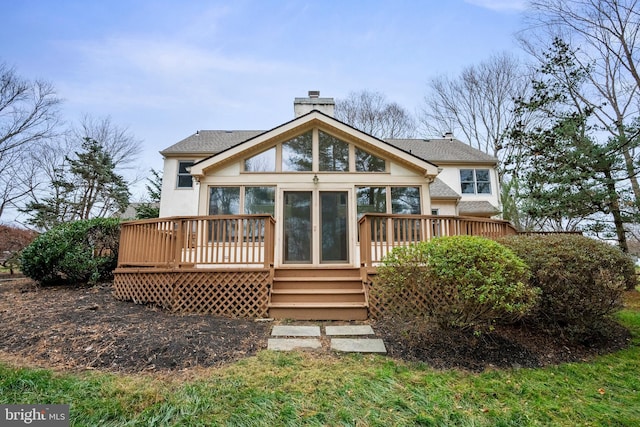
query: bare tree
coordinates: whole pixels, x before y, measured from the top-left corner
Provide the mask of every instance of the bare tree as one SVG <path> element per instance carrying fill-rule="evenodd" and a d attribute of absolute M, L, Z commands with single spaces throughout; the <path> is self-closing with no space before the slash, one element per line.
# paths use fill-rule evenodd
<path fill-rule="evenodd" d="M 59 123 L 58 108 L 61 101 L 56 96 L 55 90 L 50 83 L 39 80 L 31 81 L 21 78 L 14 69 L 9 67 L 4 63 L 0 63 L 0 219 L 6 207 L 13 205 L 31 190 L 28 184 L 32 181 L 25 175 L 24 166 L 24 161 L 28 152 L 39 144 L 56 136 Z M 24 170 L 19 170 L 16 166 L 21 164 Z"/>
<path fill-rule="evenodd" d="M 71 131 L 71 137 L 76 148 L 81 145 L 85 138 L 89 138 L 99 143 L 110 156 L 115 165 L 118 170 L 130 169 L 136 165 L 139 156 L 142 151 L 142 142 L 135 137 L 128 128 L 114 124 L 110 116 L 98 118 L 85 114 L 82 118 L 79 125 Z"/>
<path fill-rule="evenodd" d="M 337 99 L 335 109 L 335 117 L 340 120 L 364 132 L 379 138 L 408 138 L 414 136 L 416 132 L 415 121 L 410 113 L 398 104 L 393 102 L 389 102 L 383 93 L 363 90 L 359 92 L 351 92 L 346 99 Z"/>
<path fill-rule="evenodd" d="M 426 134 L 443 134 L 448 131 L 463 136 L 469 145 L 498 158 L 503 147 L 504 132 L 512 125 L 515 116 L 513 113 L 515 100 L 524 96 L 528 86 L 528 80 L 523 67 L 515 57 L 507 53 L 493 56 L 476 66 L 465 67 L 459 76 L 452 78 L 442 76 L 431 79 L 429 83 L 429 93 L 425 96 L 421 113 L 419 119 Z"/>
<path fill-rule="evenodd" d="M 640 184 L 637 176 L 640 171 L 637 167 L 640 155 L 633 147 L 635 139 L 639 137 L 637 128 L 628 124 L 640 115 L 640 71 L 638 67 L 640 60 L 640 2 L 636 0 L 532 0 L 530 4 L 531 9 L 527 17 L 529 25 L 520 36 L 521 43 L 529 53 L 542 60 L 544 54 L 555 39 L 563 39 L 572 46 L 581 48 L 576 52 L 576 59 L 584 69 L 590 69 L 589 86 L 583 91 L 574 93 L 576 103 L 588 103 L 595 106 L 593 117 L 598 126 L 620 142 L 630 184 L 637 208 L 640 209 Z M 558 82 L 569 86 L 572 76 L 558 76 Z"/>

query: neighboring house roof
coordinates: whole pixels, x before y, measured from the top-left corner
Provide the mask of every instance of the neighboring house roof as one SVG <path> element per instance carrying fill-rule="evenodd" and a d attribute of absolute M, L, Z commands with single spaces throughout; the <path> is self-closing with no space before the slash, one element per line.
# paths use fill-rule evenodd
<path fill-rule="evenodd" d="M 460 199 L 461 197 L 459 194 L 437 177 L 430 185 L 430 195 L 432 199 Z"/>
<path fill-rule="evenodd" d="M 495 215 L 500 212 L 497 208 L 487 201 L 460 201 L 458 204 L 459 215 L 470 215 L 472 214 L 477 215 Z"/>
<path fill-rule="evenodd" d="M 123 219 L 135 219 L 137 215 L 137 209 L 144 205 L 149 205 L 155 208 L 159 208 L 159 203 L 132 202 L 128 205 L 124 212 L 114 214 L 113 217 Z"/>
<path fill-rule="evenodd" d="M 498 159 L 472 147 L 456 139 L 446 138 L 441 139 L 387 139 L 385 141 L 399 148 L 409 152 L 422 158 L 428 159 L 436 163 L 452 163 L 477 162 L 496 164 Z"/>

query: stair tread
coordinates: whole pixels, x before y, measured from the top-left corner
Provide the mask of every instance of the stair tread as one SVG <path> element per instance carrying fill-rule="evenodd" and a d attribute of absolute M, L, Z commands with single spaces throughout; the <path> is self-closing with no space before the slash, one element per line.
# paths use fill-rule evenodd
<path fill-rule="evenodd" d="M 358 289 L 352 289 L 330 288 L 326 289 L 322 288 L 318 289 L 314 288 L 315 289 L 272 289 L 271 292 L 273 294 L 364 294 L 364 290 L 362 288 Z"/>
<path fill-rule="evenodd" d="M 269 303 L 269 308 L 366 308 L 367 304 L 364 302 L 285 302 L 281 303 Z"/>
<path fill-rule="evenodd" d="M 330 276 L 324 277 L 311 276 L 287 277 L 282 277 L 274 276 L 274 281 L 285 281 L 289 282 L 294 281 L 361 281 L 361 277 Z"/>

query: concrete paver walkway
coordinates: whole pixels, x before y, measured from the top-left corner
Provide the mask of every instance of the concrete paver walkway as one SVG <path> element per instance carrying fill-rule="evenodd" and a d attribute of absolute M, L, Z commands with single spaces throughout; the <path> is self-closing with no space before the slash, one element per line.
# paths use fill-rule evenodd
<path fill-rule="evenodd" d="M 328 338 L 328 349 L 335 351 L 346 352 L 373 353 L 387 353 L 383 340 L 375 338 L 361 338 L 359 337 L 376 335 L 370 325 L 338 325 L 338 326 L 324 326 L 324 336 Z M 278 351 L 290 351 L 296 349 L 322 349 L 322 339 L 321 327 L 316 325 L 275 325 L 272 330 L 272 336 L 277 338 L 268 339 L 268 349 Z M 337 336 L 342 338 L 335 338 Z"/>

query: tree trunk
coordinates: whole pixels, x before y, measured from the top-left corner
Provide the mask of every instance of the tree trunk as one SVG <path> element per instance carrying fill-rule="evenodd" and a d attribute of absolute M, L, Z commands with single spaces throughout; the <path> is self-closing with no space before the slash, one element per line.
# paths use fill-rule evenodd
<path fill-rule="evenodd" d="M 622 215 L 620 208 L 619 197 L 615 187 L 615 183 L 612 177 L 611 171 L 607 170 L 605 173 L 606 181 L 606 185 L 609 195 L 611 213 L 613 217 L 619 246 L 623 252 L 628 253 L 629 249 L 628 248 Z"/>

